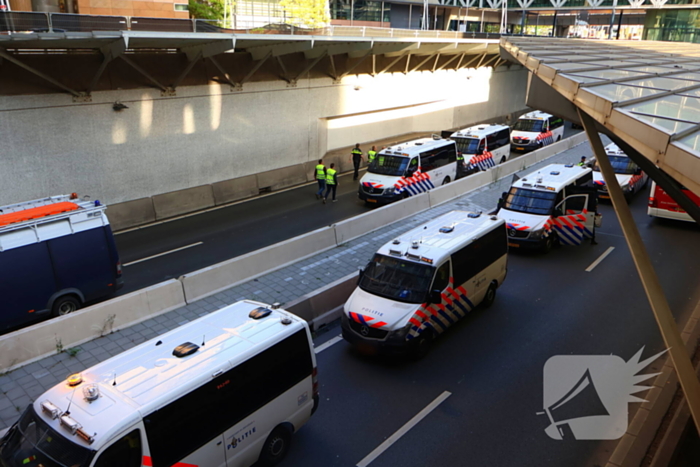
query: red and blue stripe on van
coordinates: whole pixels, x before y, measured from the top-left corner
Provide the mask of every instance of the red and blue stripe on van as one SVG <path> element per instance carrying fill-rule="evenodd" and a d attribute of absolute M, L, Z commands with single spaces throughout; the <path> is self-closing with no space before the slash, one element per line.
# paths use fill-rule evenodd
<path fill-rule="evenodd" d="M 587 209 L 580 213 L 575 215 L 572 211 L 568 211 L 567 215 L 561 216 L 554 218 L 550 218 L 545 226 L 545 231 L 549 228 L 553 229 L 557 234 L 561 243 L 568 245 L 580 245 L 584 238 L 592 238 L 593 234 L 585 225 Z"/>
<path fill-rule="evenodd" d="M 431 180 L 429 174 L 421 172 L 420 167 L 418 170 L 410 177 L 402 177 L 395 183 L 394 187 L 396 193 L 406 193 L 411 196 L 426 192 L 435 187 Z"/>
<path fill-rule="evenodd" d="M 349 312 L 350 318 L 362 325 L 365 325 L 369 327 L 375 328 L 379 328 L 386 325 L 388 323 L 381 321 L 376 321 L 374 317 L 368 316 L 353 312 Z M 370 321 L 374 321 L 374 323 L 370 323 Z"/>
<path fill-rule="evenodd" d="M 467 166 L 468 170 L 472 170 L 478 167 L 480 171 L 484 171 L 496 165 L 491 152 L 486 151 L 481 155 L 475 156 L 471 158 Z"/>
<path fill-rule="evenodd" d="M 553 134 L 551 131 L 548 131 L 544 133 L 540 133 L 536 138 L 536 140 L 542 144 L 542 146 L 544 146 L 549 145 L 554 143 Z"/>
<path fill-rule="evenodd" d="M 454 280 L 451 276 L 450 284 L 441 295 L 441 303 L 437 304 L 431 304 L 423 303 L 409 320 L 412 326 L 407 335 L 406 340 L 414 339 L 427 329 L 430 329 L 439 334 L 443 332 L 450 326 L 463 317 L 474 308 L 474 304 L 468 299 L 466 290 L 461 286 L 454 288 Z"/>

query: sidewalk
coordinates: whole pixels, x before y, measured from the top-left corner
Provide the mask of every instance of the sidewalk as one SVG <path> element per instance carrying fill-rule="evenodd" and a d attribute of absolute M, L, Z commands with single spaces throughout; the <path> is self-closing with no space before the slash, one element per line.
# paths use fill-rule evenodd
<path fill-rule="evenodd" d="M 469 193 L 461 197 L 353 240 L 338 247 L 271 273 L 144 322 L 43 359 L 0 376 L 0 430 L 13 424 L 27 405 L 49 388 L 73 374 L 165 332 L 241 299 L 251 299 L 268 303 L 279 302 L 283 305 L 356 271 L 358 267 L 364 266 L 379 247 L 395 236 L 435 217 L 455 209 L 489 212 L 495 208 L 498 197 L 511 186 L 511 176 L 502 180 Z M 584 143 L 537 164 L 517 174 L 521 176 L 551 163 L 577 163 L 583 155 L 591 159 L 592 153 L 588 143 Z"/>

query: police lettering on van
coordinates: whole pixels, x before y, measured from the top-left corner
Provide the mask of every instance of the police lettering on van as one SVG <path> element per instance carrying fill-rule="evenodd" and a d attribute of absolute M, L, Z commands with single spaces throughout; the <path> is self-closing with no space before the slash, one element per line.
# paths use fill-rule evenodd
<path fill-rule="evenodd" d="M 38 397 L 0 441 L 0 465 L 7 467 L 43 466 L 48 467 L 169 467 L 173 466 L 210 467 L 269 465 L 282 461 L 289 448 L 291 435 L 306 423 L 319 403 L 315 356 L 308 326 L 304 320 L 275 307 L 252 301 L 241 301 L 191 322 L 74 375 Z"/>
<path fill-rule="evenodd" d="M 508 236 L 508 246 L 515 248 L 538 248 L 548 252 L 554 244 L 580 245 L 584 238 L 593 238 L 596 225 L 601 219 L 597 212 L 597 189 L 592 182 L 592 172 L 591 168 L 575 165 L 551 164 L 516 181 L 502 199 L 497 215 L 506 221 Z"/>
<path fill-rule="evenodd" d="M 450 138 L 456 142 L 458 154 L 458 178 L 480 171 L 483 171 L 507 160 L 510 155 L 510 128 L 504 125 L 492 124 L 484 124 L 460 130 L 452 134 Z"/>
<path fill-rule="evenodd" d="M 358 286 L 346 302 L 341 322 L 343 338 L 361 349 L 390 353 L 412 353 L 418 357 L 426 352 L 433 339 L 481 303 L 488 306 L 494 301 L 497 289 L 505 280 L 507 269 L 507 241 L 504 222 L 494 216 L 470 212 L 452 211 L 408 232 L 381 247 L 360 275 Z"/>
<path fill-rule="evenodd" d="M 534 150 L 561 140 L 564 133 L 564 123 L 562 119 L 541 111 L 533 111 L 521 116 L 513 127 L 511 134 L 511 149 L 522 152 Z"/>
<path fill-rule="evenodd" d="M 360 179 L 358 194 L 359 199 L 371 204 L 383 204 L 412 196 L 428 191 L 436 186 L 443 185 L 456 179 L 456 147 L 454 141 L 446 140 L 434 134 L 433 138 L 423 138 L 383 149 L 369 165 L 366 174 Z"/>
<path fill-rule="evenodd" d="M 616 179 L 622 189 L 624 195 L 627 202 L 629 202 L 634 194 L 640 191 L 648 183 L 648 175 L 641 170 L 614 142 L 605 147 L 606 153 L 614 171 Z M 593 183 L 597 186 L 600 199 L 610 199 L 609 193 L 599 166 L 598 167 L 597 161 L 593 167 Z"/>

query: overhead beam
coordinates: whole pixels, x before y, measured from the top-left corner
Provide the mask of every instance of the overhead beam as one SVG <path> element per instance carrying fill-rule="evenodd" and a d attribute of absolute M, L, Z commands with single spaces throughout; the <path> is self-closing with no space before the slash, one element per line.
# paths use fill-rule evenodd
<path fill-rule="evenodd" d="M 188 63 L 185 68 L 172 84 L 172 90 L 175 90 L 188 73 L 190 72 L 196 63 L 198 61 L 203 58 L 203 50 L 200 49 L 192 58 L 188 60 Z"/>
<path fill-rule="evenodd" d="M 259 60 L 266 56 L 270 52 L 274 58 L 284 55 L 312 50 L 314 47 L 314 39 L 309 40 L 291 42 L 269 46 L 257 46 L 246 49 L 247 52 L 251 53 L 253 60 Z"/>
<path fill-rule="evenodd" d="M 320 42 L 316 42 L 316 46 L 312 49 L 305 52 L 305 59 L 313 59 L 323 54 L 327 54 L 329 56 L 338 55 L 352 52 L 365 51 L 370 50 L 373 45 L 371 41 L 363 41 L 361 42 L 354 42 L 345 44 L 326 46 L 325 45 L 321 46 Z"/>
<path fill-rule="evenodd" d="M 394 43 L 382 44 L 373 46 L 369 52 L 373 55 L 383 55 L 392 54 L 403 51 L 417 48 L 419 45 L 419 43 L 409 42 L 402 42 L 400 43 Z M 349 56 L 353 58 L 359 58 L 365 54 L 361 51 L 353 51 L 348 53 Z"/>
<path fill-rule="evenodd" d="M 414 72 L 431 59 L 433 58 L 433 55 L 429 55 L 423 60 L 419 62 L 419 63 L 409 70 L 409 72 Z"/>
<path fill-rule="evenodd" d="M 128 47 L 128 36 L 124 36 L 113 42 L 100 48 L 100 50 L 103 55 L 103 60 L 85 92 L 89 95 L 94 90 L 106 68 L 109 63 L 124 53 Z"/>
<path fill-rule="evenodd" d="M 347 70 L 335 79 L 335 83 L 339 83 L 342 78 L 343 78 L 349 74 L 357 67 L 365 61 L 365 59 L 371 55 L 371 51 L 367 51 L 363 56 L 359 57 L 359 60 L 354 64 L 348 68 L 346 69 Z"/>
<path fill-rule="evenodd" d="M 377 73 L 373 73 L 373 76 L 376 76 L 382 74 L 388 70 L 392 67 L 400 60 L 410 52 L 406 51 L 401 55 L 397 57 L 393 60 L 390 63 Z M 410 60 L 410 55 L 409 58 Z"/>
<path fill-rule="evenodd" d="M 679 329 L 657 276 L 617 179 L 597 130 L 595 120 L 583 111 L 577 109 L 606 184 L 614 208 L 647 297 L 666 347 L 669 353 L 690 411 L 695 423 L 696 428 L 700 433 L 700 385 L 690 356 L 682 339 Z"/>
<path fill-rule="evenodd" d="M 162 84 L 153 77 L 141 67 L 132 60 L 125 54 L 121 54 L 120 58 L 145 77 L 153 84 L 157 87 L 163 92 L 165 93 L 169 92 L 168 88 Z"/>
<path fill-rule="evenodd" d="M 208 58 L 215 66 L 223 76 L 227 83 L 233 88 L 237 87 L 237 83 L 233 81 L 228 72 L 227 73 L 224 69 L 216 59 L 214 56 L 212 56 Z"/>
<path fill-rule="evenodd" d="M 435 72 L 439 59 L 441 54 L 439 53 L 438 53 L 435 58 L 435 61 L 432 68 L 431 72 Z"/>
<path fill-rule="evenodd" d="M 249 81 L 252 77 L 265 62 L 272 56 L 272 52 L 269 50 L 268 54 L 261 59 L 257 61 L 251 69 L 244 77 L 241 81 L 237 83 L 236 87 L 238 90 L 242 89 L 242 85 Z"/>
<path fill-rule="evenodd" d="M 403 56 L 407 52 L 420 51 L 421 47 L 421 42 L 414 42 L 416 43 L 407 44 L 402 48 L 396 51 L 389 51 L 382 54 L 388 57 L 392 57 Z M 375 47 L 375 50 L 379 50 L 378 47 Z M 380 55 L 379 53 L 375 53 L 375 55 Z M 419 54 L 418 52 L 414 53 Z"/>
<path fill-rule="evenodd" d="M 483 55 L 477 55 L 474 57 L 465 64 L 463 65 L 459 64 L 457 68 L 458 70 L 461 69 L 466 68 L 474 62 L 480 58 L 483 58 Z"/>
<path fill-rule="evenodd" d="M 300 78 L 301 78 L 308 73 L 309 73 L 312 68 L 322 59 L 327 55 L 324 54 L 319 56 L 308 64 L 296 77 L 292 79 L 290 84 L 291 84 L 296 87 L 296 84 Z"/>
<path fill-rule="evenodd" d="M 277 61 L 283 73 L 281 77 L 290 84 L 292 82 L 285 65 L 284 64 L 281 58 L 281 56 L 276 56 Z"/>
<path fill-rule="evenodd" d="M 4 49 L 0 49 L 0 57 L 8 61 L 41 78 L 59 88 L 71 94 L 75 97 L 82 97 L 84 95 L 64 85 L 51 77 L 40 71 L 20 61 L 10 54 L 7 53 Z"/>
<path fill-rule="evenodd" d="M 234 50 L 235 48 L 236 38 L 228 38 L 226 39 L 216 40 L 216 41 L 202 45 L 190 46 L 181 48 L 180 51 L 186 54 L 189 61 L 195 60 L 198 55 L 202 58 L 207 58 Z"/>

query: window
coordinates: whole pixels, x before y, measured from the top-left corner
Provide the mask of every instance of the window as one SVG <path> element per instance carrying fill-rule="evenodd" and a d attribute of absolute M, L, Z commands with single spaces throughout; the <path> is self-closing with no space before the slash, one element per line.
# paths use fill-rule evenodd
<path fill-rule="evenodd" d="M 463 284 L 493 263 L 507 253 L 507 237 L 505 225 L 501 225 L 485 234 L 481 237 L 475 240 L 452 255 L 453 271 L 455 286 L 459 286 Z"/>
<path fill-rule="evenodd" d="M 514 131 L 533 132 L 541 132 L 543 128 L 544 120 L 539 120 L 519 119 L 513 128 Z"/>
<path fill-rule="evenodd" d="M 294 334 L 176 400 L 143 418 L 154 467 L 169 467 L 201 447 L 312 374 L 312 364 L 306 331 L 303 329 Z"/>
<path fill-rule="evenodd" d="M 441 265 L 436 273 L 434 282 L 431 290 L 438 290 L 442 292 L 446 289 L 449 284 L 450 272 L 451 274 L 450 265 L 450 260 Z"/>
<path fill-rule="evenodd" d="M 625 174 L 632 175 L 637 171 L 638 167 L 628 156 L 618 156 L 608 155 L 609 161 L 613 169 L 616 174 Z M 595 172 L 600 172 L 600 168 L 596 160 L 594 167 Z"/>
<path fill-rule="evenodd" d="M 549 122 L 550 120 L 550 130 L 555 130 L 553 129 L 559 128 L 563 126 L 563 121 L 561 118 L 557 117 L 550 117 Z"/>
<path fill-rule="evenodd" d="M 480 154 L 483 152 L 485 145 L 485 140 L 476 138 L 455 137 L 454 140 L 456 142 L 457 148 L 461 153 L 469 155 L 474 154 Z"/>
<path fill-rule="evenodd" d="M 175 3 L 174 6 L 174 10 L 177 11 L 189 11 L 189 8 L 188 4 L 179 4 Z"/>
<path fill-rule="evenodd" d="M 134 430 L 129 433 L 106 449 L 99 457 L 94 467 L 141 467 L 142 454 L 140 432 L 139 430 Z"/>
<path fill-rule="evenodd" d="M 408 157 L 387 155 L 380 153 L 370 164 L 368 168 L 368 172 L 371 173 L 383 175 L 399 176 L 403 176 L 409 161 Z"/>
<path fill-rule="evenodd" d="M 505 200 L 504 208 L 512 211 L 543 215 L 547 215 L 551 213 L 557 193 L 553 191 L 540 191 L 529 189 L 512 187 Z"/>
<path fill-rule="evenodd" d="M 453 141 L 449 146 L 445 146 L 428 151 L 420 154 L 422 171 L 424 172 L 435 169 L 456 161 L 456 147 Z"/>
<path fill-rule="evenodd" d="M 331 0 L 330 5 L 330 9 L 331 19 L 382 22 L 390 22 L 390 4 L 386 3 L 382 6 L 382 1 L 354 0 Z"/>
<path fill-rule="evenodd" d="M 425 299 L 434 274 L 435 268 L 424 263 L 418 263 L 400 258 L 376 254 L 366 267 L 359 285 L 361 289 L 369 293 L 392 300 L 410 303 L 422 303 Z"/>
<path fill-rule="evenodd" d="M 499 147 L 509 145 L 510 141 L 510 133 L 509 129 L 502 129 L 498 134 Z"/>

